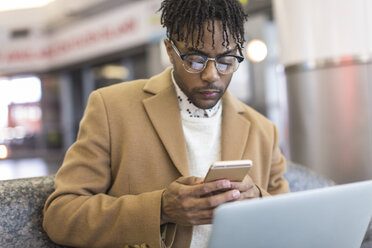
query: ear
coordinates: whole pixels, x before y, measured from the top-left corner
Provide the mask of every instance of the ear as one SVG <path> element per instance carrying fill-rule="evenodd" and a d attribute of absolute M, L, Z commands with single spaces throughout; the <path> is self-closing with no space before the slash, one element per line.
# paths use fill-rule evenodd
<path fill-rule="evenodd" d="M 169 60 L 171 64 L 174 64 L 173 57 L 172 52 L 173 54 L 173 48 L 171 43 L 169 39 L 164 39 L 164 43 L 169 59 Z"/>

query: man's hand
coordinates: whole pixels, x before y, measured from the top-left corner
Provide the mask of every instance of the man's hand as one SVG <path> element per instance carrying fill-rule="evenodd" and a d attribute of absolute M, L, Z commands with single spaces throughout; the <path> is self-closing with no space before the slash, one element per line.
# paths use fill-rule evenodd
<path fill-rule="evenodd" d="M 213 212 L 216 207 L 221 204 L 227 202 L 238 200 L 241 198 L 240 190 L 245 193 L 249 190 L 249 186 L 245 187 L 242 183 L 232 183 L 228 180 L 220 180 L 207 183 L 203 183 L 203 178 L 189 177 L 181 177 L 169 185 L 165 190 L 162 197 L 162 204 L 161 223 L 171 222 L 181 225 L 194 225 L 209 224 L 212 222 Z M 213 195 L 213 192 L 219 190 L 230 190 L 223 193 Z M 235 189 L 231 190 L 232 186 Z"/>
<path fill-rule="evenodd" d="M 250 176 L 247 175 L 244 179 L 243 182 L 231 182 L 231 187 L 232 189 L 236 189 L 240 191 L 240 198 L 239 200 L 249 199 L 261 197 L 260 192 L 256 185 L 254 183 Z"/>

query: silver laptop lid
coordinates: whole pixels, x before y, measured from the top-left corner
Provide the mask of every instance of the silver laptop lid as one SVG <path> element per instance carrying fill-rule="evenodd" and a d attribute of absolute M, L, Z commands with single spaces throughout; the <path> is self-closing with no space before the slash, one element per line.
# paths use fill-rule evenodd
<path fill-rule="evenodd" d="M 288 248 L 360 248 L 363 238 L 372 215 L 372 181 L 368 181 L 334 186 L 326 188 L 298 192 L 271 197 L 223 204 L 216 210 L 209 244 L 209 248 L 230 247 L 275 248 L 279 247 Z"/>

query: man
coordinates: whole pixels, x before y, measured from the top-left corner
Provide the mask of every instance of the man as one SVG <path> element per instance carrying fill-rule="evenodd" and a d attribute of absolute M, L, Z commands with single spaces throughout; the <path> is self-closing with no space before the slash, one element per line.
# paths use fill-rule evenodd
<path fill-rule="evenodd" d="M 161 5 L 163 26 L 167 29 L 166 49 L 173 67 L 147 80 L 138 80 L 100 89 L 91 94 L 80 128 L 77 140 L 67 152 L 64 162 L 55 179 L 56 190 L 47 200 L 44 211 L 44 227 L 52 240 L 65 245 L 83 247 L 126 247 L 135 246 L 156 248 L 161 247 L 206 247 L 214 210 L 218 205 L 228 202 L 288 192 L 288 184 L 282 176 L 285 170 L 285 161 L 278 147 L 278 134 L 274 124 L 247 106 L 237 100 L 226 90 L 233 74 L 242 60 L 242 46 L 244 42 L 244 22 L 246 17 L 238 0 L 164 0 Z M 212 162 L 219 160 L 234 160 L 249 159 L 253 161 L 253 166 L 243 182 L 231 182 L 225 179 L 203 184 L 203 178 Z M 225 193 L 215 193 L 225 189 Z"/>

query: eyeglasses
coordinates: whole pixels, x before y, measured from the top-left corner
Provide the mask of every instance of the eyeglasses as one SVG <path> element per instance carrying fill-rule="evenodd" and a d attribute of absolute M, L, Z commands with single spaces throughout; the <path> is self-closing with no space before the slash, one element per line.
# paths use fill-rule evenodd
<path fill-rule="evenodd" d="M 219 73 L 224 74 L 230 74 L 234 72 L 238 69 L 239 65 L 244 59 L 242 56 L 234 55 L 220 55 L 215 58 L 211 58 L 201 54 L 181 54 L 177 48 L 172 40 L 170 40 L 171 44 L 177 55 L 181 58 L 183 62 L 183 66 L 186 71 L 190 73 L 199 73 L 203 71 L 206 67 L 208 61 L 214 61 L 217 69 Z M 241 52 L 239 48 L 240 54 Z"/>

